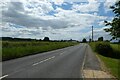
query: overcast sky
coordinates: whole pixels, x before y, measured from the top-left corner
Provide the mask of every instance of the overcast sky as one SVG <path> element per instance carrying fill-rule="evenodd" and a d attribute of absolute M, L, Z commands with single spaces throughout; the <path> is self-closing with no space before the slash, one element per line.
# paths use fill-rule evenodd
<path fill-rule="evenodd" d="M 109 7 L 114 4 L 116 0 L 21 0 L 16 2 L 15 0 L 10 2 L 9 0 L 6 1 L 0 3 L 0 11 L 2 11 L 2 16 L 0 16 L 0 19 L 2 19 L 2 23 L 1 21 L 0 23 L 2 34 L 2 36 L 7 37 L 29 38 L 33 38 L 42 39 L 46 36 L 53 40 L 56 39 L 54 40 L 68 39 L 81 40 L 84 38 L 89 38 L 89 35 L 91 38 L 91 26 L 95 27 L 94 28 L 94 39 L 96 39 L 101 36 L 103 36 L 105 40 L 106 39 L 110 39 L 110 37 L 109 33 L 104 32 L 103 28 L 110 27 L 104 25 L 104 20 L 112 21 L 114 15 Z"/>

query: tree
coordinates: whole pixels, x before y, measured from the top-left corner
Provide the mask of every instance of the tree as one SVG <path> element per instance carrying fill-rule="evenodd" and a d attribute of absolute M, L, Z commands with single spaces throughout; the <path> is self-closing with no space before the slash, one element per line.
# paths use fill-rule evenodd
<path fill-rule="evenodd" d="M 43 41 L 44 40 L 45 41 L 49 41 L 49 37 L 44 37 Z"/>
<path fill-rule="evenodd" d="M 87 41 L 84 37 L 82 41 L 83 42 L 87 42 Z"/>
<path fill-rule="evenodd" d="M 98 40 L 99 41 L 103 41 L 103 37 L 99 37 Z"/>
<path fill-rule="evenodd" d="M 105 21 L 103 22 L 105 22 L 105 26 L 111 25 L 110 26 L 112 27 L 104 29 L 106 32 L 110 32 L 110 35 L 114 37 L 111 38 L 114 39 L 120 38 L 120 1 L 119 1 L 115 3 L 115 5 L 110 7 L 113 11 L 115 13 L 115 17 L 114 18 L 111 22 Z"/>
<path fill-rule="evenodd" d="M 92 39 L 90 37 L 89 42 L 92 42 Z"/>

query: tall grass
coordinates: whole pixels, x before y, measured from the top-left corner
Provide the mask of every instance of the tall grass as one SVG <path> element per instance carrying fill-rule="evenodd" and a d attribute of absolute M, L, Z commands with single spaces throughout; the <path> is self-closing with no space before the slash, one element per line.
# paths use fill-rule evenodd
<path fill-rule="evenodd" d="M 40 53 L 48 51 L 57 49 L 62 48 L 69 46 L 71 46 L 77 44 L 76 42 L 46 42 L 32 41 L 33 42 L 28 41 L 22 42 L 24 41 L 20 42 L 21 41 L 17 42 L 19 41 L 14 42 L 10 41 L 3 41 L 2 44 L 2 60 L 7 60 L 21 57 L 34 54 Z"/>

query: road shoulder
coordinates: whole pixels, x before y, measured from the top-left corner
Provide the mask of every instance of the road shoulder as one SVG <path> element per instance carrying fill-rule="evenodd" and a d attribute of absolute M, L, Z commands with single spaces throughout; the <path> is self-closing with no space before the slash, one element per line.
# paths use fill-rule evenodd
<path fill-rule="evenodd" d="M 108 74 L 110 73 L 106 71 L 105 68 L 104 64 L 102 62 L 98 57 L 98 56 L 94 54 L 90 46 L 88 44 L 86 47 L 85 58 L 83 64 L 84 62 L 82 72 L 82 77 L 85 78 L 106 78 L 113 79 L 114 78 L 115 80 L 115 77 L 110 74 Z"/>

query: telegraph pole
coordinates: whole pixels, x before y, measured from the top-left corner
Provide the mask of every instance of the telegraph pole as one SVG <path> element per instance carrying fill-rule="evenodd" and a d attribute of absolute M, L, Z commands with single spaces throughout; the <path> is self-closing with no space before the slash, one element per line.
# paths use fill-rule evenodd
<path fill-rule="evenodd" d="M 93 25 L 92 27 L 92 43 L 93 41 Z"/>

